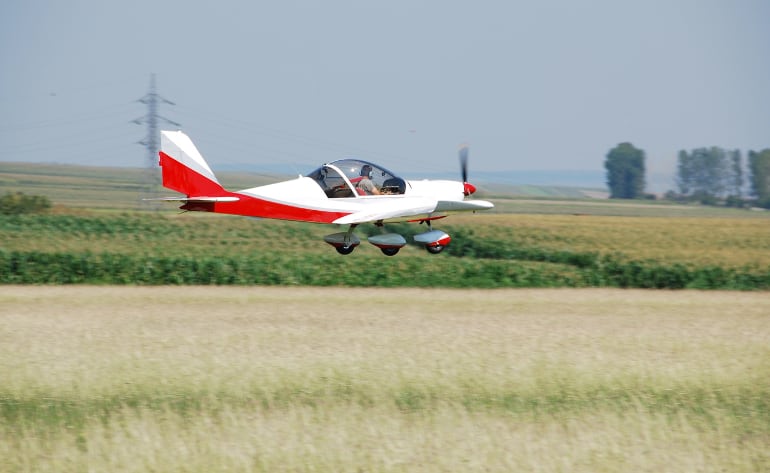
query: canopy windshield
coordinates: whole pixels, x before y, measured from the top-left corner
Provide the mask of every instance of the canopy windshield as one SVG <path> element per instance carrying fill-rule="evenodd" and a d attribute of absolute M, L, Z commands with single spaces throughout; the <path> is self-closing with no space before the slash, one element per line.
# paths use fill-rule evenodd
<path fill-rule="evenodd" d="M 307 177 L 313 178 L 330 198 L 349 197 L 354 197 L 367 194 L 360 189 L 359 184 L 363 179 L 370 179 L 381 194 L 403 194 L 406 189 L 405 181 L 384 168 L 366 161 L 354 159 L 343 159 L 326 164 L 310 173 Z"/>

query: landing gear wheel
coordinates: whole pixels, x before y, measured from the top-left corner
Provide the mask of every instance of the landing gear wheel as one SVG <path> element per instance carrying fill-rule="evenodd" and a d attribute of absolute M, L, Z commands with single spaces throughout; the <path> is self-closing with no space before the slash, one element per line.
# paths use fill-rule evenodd
<path fill-rule="evenodd" d="M 443 245 L 426 245 L 425 247 L 428 252 L 432 254 L 438 254 L 442 252 L 445 248 L 445 246 Z"/>
<path fill-rule="evenodd" d="M 355 246 L 343 247 L 345 246 L 337 246 L 335 248 L 338 253 L 342 255 L 347 255 L 351 253 L 355 248 Z"/>
<path fill-rule="evenodd" d="M 381 248 L 382 253 L 386 255 L 387 256 L 393 256 L 397 254 L 399 252 L 400 248 Z"/>

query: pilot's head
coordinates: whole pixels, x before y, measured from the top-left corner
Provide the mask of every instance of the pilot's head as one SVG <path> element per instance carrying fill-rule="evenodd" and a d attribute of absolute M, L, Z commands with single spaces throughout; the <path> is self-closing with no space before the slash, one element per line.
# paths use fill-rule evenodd
<path fill-rule="evenodd" d="M 361 169 L 360 175 L 371 179 L 373 171 L 371 166 L 367 164 L 368 165 L 364 165 Z"/>

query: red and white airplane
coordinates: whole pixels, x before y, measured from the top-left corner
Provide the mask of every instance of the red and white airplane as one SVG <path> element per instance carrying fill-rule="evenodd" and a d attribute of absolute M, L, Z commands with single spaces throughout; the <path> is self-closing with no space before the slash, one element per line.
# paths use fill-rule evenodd
<path fill-rule="evenodd" d="M 460 149 L 463 182 L 443 180 L 422 180 L 408 181 L 375 164 L 355 159 L 344 159 L 325 164 L 305 176 L 290 180 L 233 192 L 224 189 L 189 137 L 181 131 L 162 131 L 160 158 L 163 186 L 185 195 L 185 197 L 167 197 L 159 200 L 184 202 L 180 208 L 189 211 L 202 211 L 265 218 L 330 224 L 349 225 L 348 231 L 327 235 L 323 239 L 343 255 L 350 254 L 361 241 L 354 231 L 358 224 L 372 223 L 381 228 L 381 234 L 369 237 L 368 241 L 389 256 L 395 255 L 407 242 L 401 234 L 385 232 L 384 224 L 394 222 L 427 222 L 428 231 L 414 235 L 414 240 L 424 245 L 430 253 L 439 254 L 451 241 L 450 235 L 431 227 L 431 222 L 453 213 L 492 209 L 494 205 L 488 201 L 464 199 L 476 191 L 475 187 L 467 181 L 467 146 Z"/>

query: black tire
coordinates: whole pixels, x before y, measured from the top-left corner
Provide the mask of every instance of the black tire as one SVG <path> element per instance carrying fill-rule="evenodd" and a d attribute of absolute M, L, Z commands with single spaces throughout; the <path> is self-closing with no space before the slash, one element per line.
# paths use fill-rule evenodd
<path fill-rule="evenodd" d="M 445 248 L 445 246 L 443 245 L 426 245 L 426 249 L 429 253 L 434 254 L 438 254 L 442 252 Z"/>
<path fill-rule="evenodd" d="M 355 246 L 350 246 L 346 247 L 342 246 L 337 246 L 339 247 L 335 247 L 336 251 L 340 254 L 343 255 L 347 255 L 351 253 L 355 248 Z"/>
<path fill-rule="evenodd" d="M 382 253 L 386 255 L 387 256 L 393 256 L 397 254 L 399 252 L 400 248 L 381 248 Z"/>

